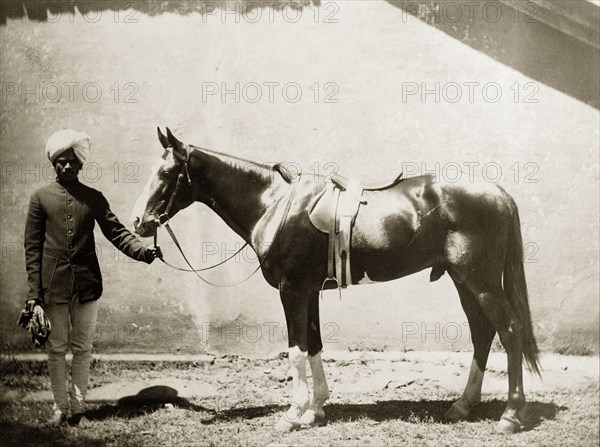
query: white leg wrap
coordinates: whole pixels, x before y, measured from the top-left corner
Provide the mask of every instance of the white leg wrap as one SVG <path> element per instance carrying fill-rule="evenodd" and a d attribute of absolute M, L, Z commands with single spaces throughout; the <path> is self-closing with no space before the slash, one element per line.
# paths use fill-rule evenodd
<path fill-rule="evenodd" d="M 309 397 L 306 373 L 306 360 L 308 356 L 306 352 L 302 352 L 298 347 L 291 347 L 289 351 L 290 370 L 293 382 L 293 389 L 292 402 L 290 407 L 283 415 L 277 426 L 278 431 L 290 431 L 300 426 L 300 421 L 309 404 Z"/>
<path fill-rule="evenodd" d="M 473 358 L 470 370 L 468 381 L 462 397 L 461 399 L 464 399 L 468 405 L 472 406 L 480 402 L 481 398 L 481 392 L 483 379 L 484 375 L 484 371 L 480 370 L 475 360 Z"/>
<path fill-rule="evenodd" d="M 306 425 L 310 425 L 319 424 L 324 421 L 325 414 L 323 408 L 323 404 L 329 397 L 329 391 L 322 363 L 321 352 L 313 356 L 308 357 L 311 368 L 313 379 L 313 397 L 310 405 L 308 409 L 301 418 L 301 424 Z"/>

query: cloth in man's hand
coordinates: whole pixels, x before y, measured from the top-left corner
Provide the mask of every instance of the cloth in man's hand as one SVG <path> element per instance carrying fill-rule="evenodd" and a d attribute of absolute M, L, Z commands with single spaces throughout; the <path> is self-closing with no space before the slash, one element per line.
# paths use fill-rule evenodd
<path fill-rule="evenodd" d="M 51 324 L 44 311 L 40 301 L 36 300 L 28 300 L 26 303 L 18 321 L 18 325 L 26 329 L 30 332 L 33 342 L 36 347 L 42 347 L 48 339 L 51 329 Z"/>

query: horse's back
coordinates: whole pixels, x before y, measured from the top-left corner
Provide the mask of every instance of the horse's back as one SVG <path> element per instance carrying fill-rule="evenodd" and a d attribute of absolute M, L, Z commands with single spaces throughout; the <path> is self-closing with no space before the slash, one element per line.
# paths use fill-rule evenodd
<path fill-rule="evenodd" d="M 479 181 L 450 182 L 436 179 L 433 175 L 406 178 L 394 187 L 381 191 L 364 191 L 363 202 L 357 216 L 352 238 L 352 249 L 359 280 L 366 271 L 371 280 L 385 280 L 408 275 L 429 267 L 440 266 L 442 270 L 455 263 L 467 265 L 476 261 L 480 247 L 504 240 L 508 228 L 507 221 L 510 217 L 510 209 L 506 196 L 501 189 L 492 183 Z M 378 259 L 381 267 L 370 265 L 373 259 Z M 463 253 L 469 254 L 462 259 Z"/>

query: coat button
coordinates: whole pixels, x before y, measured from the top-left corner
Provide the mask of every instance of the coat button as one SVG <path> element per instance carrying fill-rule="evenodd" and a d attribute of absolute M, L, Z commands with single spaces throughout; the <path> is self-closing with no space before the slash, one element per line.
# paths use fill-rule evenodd
<path fill-rule="evenodd" d="M 69 229 L 68 232 L 68 234 L 72 234 L 73 232 L 73 230 Z"/>
<path fill-rule="evenodd" d="M 73 217 L 71 215 L 67 215 L 67 219 L 71 220 L 70 219 Z"/>
<path fill-rule="evenodd" d="M 73 245 L 69 245 L 69 249 L 73 249 L 74 248 Z"/>

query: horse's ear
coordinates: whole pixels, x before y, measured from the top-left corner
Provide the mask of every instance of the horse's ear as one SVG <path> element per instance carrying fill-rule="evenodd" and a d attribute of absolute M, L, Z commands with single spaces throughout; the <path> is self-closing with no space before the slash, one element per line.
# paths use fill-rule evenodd
<path fill-rule="evenodd" d="M 184 144 L 175 137 L 172 133 L 168 127 L 167 128 L 167 135 L 168 141 L 173 149 L 174 152 L 180 155 L 183 155 L 184 159 L 186 159 L 186 151 L 184 147 Z"/>
<path fill-rule="evenodd" d="M 168 148 L 169 146 L 169 141 L 167 137 L 162 133 L 159 127 L 157 127 L 158 139 L 164 149 Z"/>

